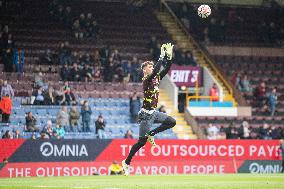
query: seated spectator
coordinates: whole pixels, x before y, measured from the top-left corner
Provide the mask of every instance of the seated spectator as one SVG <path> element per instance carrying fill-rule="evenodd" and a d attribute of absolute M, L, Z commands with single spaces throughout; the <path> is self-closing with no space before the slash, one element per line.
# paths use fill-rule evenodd
<path fill-rule="evenodd" d="M 242 131 L 243 129 L 242 133 L 243 133 L 241 137 L 243 139 L 249 139 L 250 137 L 250 133 L 251 131 L 249 125 L 247 121 L 243 121 L 242 126 Z"/>
<path fill-rule="evenodd" d="M 43 80 L 43 76 L 42 72 L 38 72 L 40 73 L 34 75 L 34 85 L 33 83 L 34 87 L 34 88 L 39 89 L 37 88 L 43 87 L 47 86 L 46 85 Z"/>
<path fill-rule="evenodd" d="M 32 115 L 32 112 L 28 112 L 26 116 L 26 131 L 29 132 L 38 132 L 39 130 L 40 129 L 36 126 L 37 122 L 36 118 Z"/>
<path fill-rule="evenodd" d="M 45 91 L 44 96 L 44 105 L 54 105 L 55 103 L 55 98 L 54 89 L 52 87 L 48 87 L 48 89 L 49 90 Z"/>
<path fill-rule="evenodd" d="M 10 116 L 12 108 L 12 101 L 7 93 L 6 96 L 2 96 L 0 103 L 0 109 L 2 113 L 2 122 L 5 123 L 9 123 L 10 121 Z"/>
<path fill-rule="evenodd" d="M 93 71 L 89 64 L 84 64 L 84 66 L 81 72 L 81 81 L 85 81 L 86 82 L 95 80 L 93 78 Z"/>
<path fill-rule="evenodd" d="M 14 91 L 10 84 L 8 84 L 7 80 L 4 80 L 3 84 L 1 88 L 1 97 L 6 96 L 8 95 L 12 100 L 14 96 Z"/>
<path fill-rule="evenodd" d="M 166 109 L 164 105 L 161 105 L 158 110 L 160 112 L 166 113 Z"/>
<path fill-rule="evenodd" d="M 272 133 L 271 129 L 267 123 L 264 123 L 263 126 L 261 126 L 259 130 L 260 138 L 265 140 L 269 140 L 272 139 L 271 134 Z"/>
<path fill-rule="evenodd" d="M 55 104 L 58 105 L 64 105 L 65 103 L 65 95 L 62 87 L 60 90 L 56 90 L 55 93 Z"/>
<path fill-rule="evenodd" d="M 263 107 L 266 105 L 267 101 L 266 90 L 266 86 L 264 82 L 261 82 L 259 86 L 255 89 L 254 94 L 254 96 L 257 102 L 258 107 L 264 108 Z"/>
<path fill-rule="evenodd" d="M 114 64 L 120 63 L 121 61 L 121 56 L 118 50 L 119 49 L 115 49 L 111 55 L 111 56 L 113 60 Z"/>
<path fill-rule="evenodd" d="M 105 129 L 106 125 L 102 115 L 99 115 L 95 123 L 96 129 L 96 134 L 98 134 L 98 138 L 101 139 L 106 139 Z"/>
<path fill-rule="evenodd" d="M 70 72 L 68 66 L 68 64 L 64 64 L 62 68 L 61 66 L 60 72 L 60 76 L 63 81 L 65 81 L 69 80 L 70 77 L 69 76 Z"/>
<path fill-rule="evenodd" d="M 32 95 L 34 98 L 35 99 L 33 104 L 36 105 L 44 105 L 44 94 L 43 89 L 44 88 L 40 87 L 38 89 L 34 91 Z"/>
<path fill-rule="evenodd" d="M 60 44 L 59 55 L 58 54 L 59 58 L 59 64 L 62 65 L 66 64 L 69 65 L 72 63 L 71 60 L 72 62 L 71 57 L 71 51 L 70 46 L 68 41 L 64 41 L 66 42 Z"/>
<path fill-rule="evenodd" d="M 155 36 L 152 36 L 149 42 L 148 41 L 148 45 L 149 53 L 151 53 L 153 56 L 154 51 L 157 46 L 157 41 Z"/>
<path fill-rule="evenodd" d="M 75 63 L 74 63 L 72 68 L 70 69 L 69 76 L 70 76 L 69 80 L 72 81 L 80 81 L 81 77 L 80 76 L 81 74 L 77 64 Z"/>
<path fill-rule="evenodd" d="M 78 132 L 79 121 L 80 117 L 80 113 L 78 111 L 76 106 L 72 106 L 72 107 L 69 113 L 70 125 L 71 132 Z"/>
<path fill-rule="evenodd" d="M 122 175 L 123 174 L 123 170 L 121 166 L 116 162 L 118 161 L 113 161 L 113 163 L 109 168 L 110 175 Z"/>
<path fill-rule="evenodd" d="M 65 132 L 64 127 L 58 124 L 57 124 L 55 129 L 57 136 L 56 134 L 57 139 L 63 139 L 65 135 Z"/>
<path fill-rule="evenodd" d="M 132 130 L 127 130 L 127 132 L 125 134 L 124 138 L 127 139 L 133 139 L 133 134 Z"/>
<path fill-rule="evenodd" d="M 138 112 L 140 111 L 141 107 L 141 103 L 140 99 L 137 94 L 136 91 L 131 98 L 130 96 L 130 112 L 133 124 L 134 122 L 135 124 L 138 120 Z"/>
<path fill-rule="evenodd" d="M 61 126 L 67 131 L 71 130 L 69 128 L 69 115 L 67 109 L 66 105 L 65 107 L 64 105 L 61 110 L 59 112 L 57 116 L 57 124 Z"/>
<path fill-rule="evenodd" d="M 216 84 L 214 83 L 212 87 L 209 92 L 209 96 L 210 96 L 212 101 L 219 101 L 219 94 L 218 89 Z"/>
<path fill-rule="evenodd" d="M 65 105 L 69 105 L 76 104 L 76 100 L 74 95 L 72 91 L 71 92 L 71 87 L 69 85 L 68 81 L 65 81 L 64 84 L 63 89 L 65 97 Z"/>
<path fill-rule="evenodd" d="M 14 133 L 13 137 L 14 139 L 18 139 L 23 138 L 22 134 L 21 134 L 20 130 L 17 129 Z"/>
<path fill-rule="evenodd" d="M 240 79 L 239 84 L 239 89 L 240 91 L 245 93 L 246 94 L 250 93 L 252 89 L 251 90 L 250 80 L 249 82 L 248 77 L 246 74 Z"/>
<path fill-rule="evenodd" d="M 44 127 L 41 132 L 41 133 L 45 133 L 48 137 L 48 138 L 52 138 L 53 132 L 52 121 L 50 120 L 48 120 L 47 123 L 46 127 L 45 125 Z"/>
<path fill-rule="evenodd" d="M 207 139 L 212 140 L 216 140 L 219 133 L 219 129 L 214 125 L 210 123 L 207 129 L 207 135 L 208 133 L 207 138 Z"/>
<path fill-rule="evenodd" d="M 277 99 L 276 88 L 273 88 L 271 92 L 268 97 L 268 100 L 270 108 L 270 113 L 271 111 L 270 115 L 273 116 L 274 116 L 277 102 Z"/>
<path fill-rule="evenodd" d="M 235 87 L 236 86 L 238 89 L 239 87 L 239 86 L 241 75 L 239 71 L 236 71 L 235 73 L 234 71 L 231 81 Z"/>
<path fill-rule="evenodd" d="M 84 101 L 84 102 L 81 109 L 82 123 L 82 132 L 91 132 L 90 128 L 91 116 L 92 112 L 91 108 L 88 103 L 88 101 Z"/>
<path fill-rule="evenodd" d="M 13 139 L 13 135 L 12 134 L 8 129 L 2 137 L 2 139 Z"/>
<path fill-rule="evenodd" d="M 52 54 L 50 49 L 48 49 L 41 55 L 40 60 L 40 64 L 51 65 L 55 64 L 54 63 L 54 55 Z"/>
<path fill-rule="evenodd" d="M 49 139 L 50 139 L 49 134 L 48 136 L 45 132 L 41 132 L 40 135 L 40 139 L 44 140 Z"/>
<path fill-rule="evenodd" d="M 70 6 L 67 6 L 65 9 L 64 13 L 63 14 L 63 20 L 66 26 L 69 27 L 71 26 L 72 22 L 72 15 L 71 10 L 72 10 Z"/>

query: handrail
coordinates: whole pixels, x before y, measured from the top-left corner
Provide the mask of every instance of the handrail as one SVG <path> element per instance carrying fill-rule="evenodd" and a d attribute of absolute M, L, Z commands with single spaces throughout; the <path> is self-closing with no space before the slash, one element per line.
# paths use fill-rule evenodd
<path fill-rule="evenodd" d="M 209 59 L 209 55 L 208 51 L 203 48 L 192 38 L 190 34 L 181 22 L 177 17 L 173 11 L 171 9 L 166 2 L 166 0 L 162 0 L 161 3 L 162 4 L 165 6 L 168 11 L 178 24 L 181 28 L 187 35 L 187 36 L 189 39 L 205 56 L 204 56 L 206 61 L 208 62 L 210 66 L 215 72 L 216 75 L 217 73 L 217 77 L 219 77 L 224 84 L 227 89 L 232 96 L 233 96 L 233 90 L 229 83 L 225 80 L 223 76 L 216 67 L 212 61 L 212 60 Z"/>

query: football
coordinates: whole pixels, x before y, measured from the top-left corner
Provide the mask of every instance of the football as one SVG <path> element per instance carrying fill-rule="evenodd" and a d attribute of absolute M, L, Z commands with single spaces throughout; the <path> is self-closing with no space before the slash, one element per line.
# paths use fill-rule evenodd
<path fill-rule="evenodd" d="M 198 15 L 202 18 L 207 18 L 211 13 L 211 8 L 207 5 L 200 5 L 198 9 Z"/>

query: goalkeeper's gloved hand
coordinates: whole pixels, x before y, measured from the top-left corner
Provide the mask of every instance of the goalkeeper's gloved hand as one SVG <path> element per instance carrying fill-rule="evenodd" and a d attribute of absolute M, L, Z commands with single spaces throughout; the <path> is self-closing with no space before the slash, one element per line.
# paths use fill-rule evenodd
<path fill-rule="evenodd" d="M 167 60 L 172 60 L 173 52 L 173 46 L 175 46 L 170 43 L 167 43 L 165 46 L 165 54 L 167 58 Z"/>
<path fill-rule="evenodd" d="M 165 59 L 164 58 L 166 54 L 165 55 L 166 51 L 165 53 L 166 48 L 166 44 L 163 44 L 161 47 L 160 59 L 163 60 L 161 59 Z"/>

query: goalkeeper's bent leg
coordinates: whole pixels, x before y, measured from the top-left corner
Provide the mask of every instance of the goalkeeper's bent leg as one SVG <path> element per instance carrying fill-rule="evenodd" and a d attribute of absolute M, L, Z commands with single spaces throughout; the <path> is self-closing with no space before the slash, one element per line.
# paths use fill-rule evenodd
<path fill-rule="evenodd" d="M 126 164 L 129 165 L 130 165 L 132 158 L 139 149 L 145 145 L 147 141 L 147 137 L 139 137 L 139 139 L 136 144 L 133 145 L 126 160 L 125 161 Z"/>

